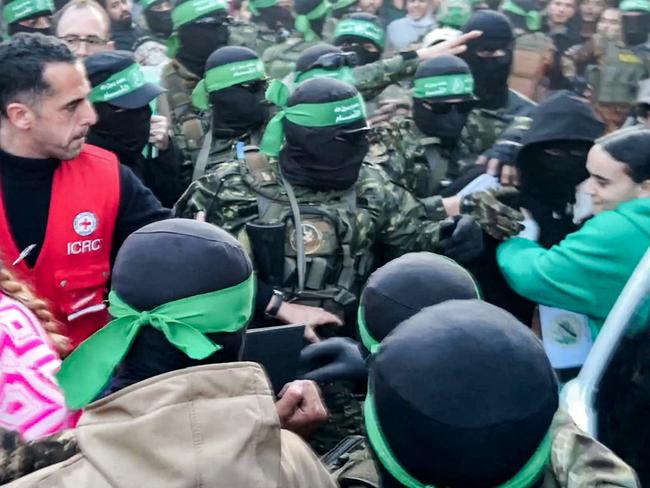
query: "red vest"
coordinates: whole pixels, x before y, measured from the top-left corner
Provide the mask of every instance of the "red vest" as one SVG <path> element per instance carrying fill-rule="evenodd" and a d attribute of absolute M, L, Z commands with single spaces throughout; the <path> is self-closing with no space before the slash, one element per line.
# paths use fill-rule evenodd
<path fill-rule="evenodd" d="M 12 268 L 17 275 L 31 284 L 39 296 L 48 300 L 53 312 L 65 327 L 64 332 L 71 340 L 73 348 L 107 323 L 109 317 L 104 303 L 110 272 L 110 261 L 114 231 L 120 200 L 119 162 L 114 154 L 90 145 L 85 145 L 78 157 L 69 161 L 63 161 L 54 174 L 47 226 L 43 244 L 34 268 L 29 268 L 24 260 Z M 18 257 L 21 251 L 16 245 L 7 220 L 3 199 L 0 194 L 0 249 L 5 265 L 9 267 Z"/>

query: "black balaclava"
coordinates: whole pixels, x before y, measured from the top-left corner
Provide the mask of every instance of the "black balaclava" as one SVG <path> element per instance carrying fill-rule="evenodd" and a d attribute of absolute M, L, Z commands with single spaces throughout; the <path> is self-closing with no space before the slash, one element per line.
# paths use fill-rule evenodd
<path fill-rule="evenodd" d="M 294 10 L 297 15 L 306 15 L 317 7 L 321 4 L 323 0 L 294 0 Z M 320 37 L 322 33 L 324 25 L 327 15 L 321 17 L 313 20 L 309 20 L 310 25 L 311 29 L 315 33 Z"/>
<path fill-rule="evenodd" d="M 413 118 L 418 128 L 426 135 L 440 138 L 445 144 L 455 144 L 458 140 L 465 125 L 471 107 L 476 98 L 470 94 L 457 94 L 438 97 L 417 98 L 414 94 L 413 103 Z M 420 63 L 414 77 L 415 80 L 448 75 L 471 75 L 469 67 L 465 61 L 458 57 L 450 55 L 444 55 Z M 445 113 L 437 113 L 431 110 L 431 106 L 435 107 L 444 106 L 451 108 Z M 461 99 L 463 103 L 453 103 L 447 101 Z"/>
<path fill-rule="evenodd" d="M 21 25 L 18 21 L 8 25 L 7 29 L 9 34 L 12 35 L 19 33 L 39 33 L 45 35 L 53 35 L 54 33 L 52 26 L 45 28 L 37 28 Z M 34 19 L 45 16 L 50 15 L 49 13 L 45 12 L 41 12 L 31 16 L 21 19 L 21 21 Z"/>
<path fill-rule="evenodd" d="M 353 52 L 357 54 L 358 60 L 358 65 L 361 66 L 378 61 L 383 53 L 384 47 L 376 43 L 365 37 L 350 35 L 342 35 L 334 38 L 334 45 L 342 47 L 345 52 Z M 358 12 L 346 16 L 346 19 L 356 19 L 371 22 L 382 28 L 377 16 L 368 13 Z M 364 46 L 365 43 L 372 43 L 377 47 L 377 52 L 368 51 Z"/>
<path fill-rule="evenodd" d="M 650 34 L 650 12 L 629 12 L 622 11 L 622 32 L 625 43 L 629 46 L 636 46 L 646 43 Z"/>
<path fill-rule="evenodd" d="M 514 477 L 543 445 L 550 451 L 550 445 L 544 442 L 558 406 L 558 387 L 554 373 L 541 342 L 529 329 L 504 310 L 479 300 L 452 300 L 422 310 L 398 326 L 382 343 L 377 354 L 370 361 L 368 402 L 374 406 L 377 422 L 387 445 L 396 460 L 409 475 L 424 485 L 473 488 L 501 485 Z M 382 469 L 383 477 L 381 486 L 401 486 Z M 370 446 L 376 456 L 376 436 L 368 435 Z M 544 477 L 544 463 L 538 475 Z M 370 417 L 366 413 L 366 427 Z"/>
<path fill-rule="evenodd" d="M 98 136 L 103 140 L 102 147 L 130 159 L 136 158 L 143 150 L 149 139 L 152 111 L 148 104 L 143 107 L 135 109 L 122 109 L 108 103 L 96 103 L 94 106 L 98 116 L 98 121 L 91 129 L 91 140 L 93 135 Z"/>
<path fill-rule="evenodd" d="M 474 13 L 462 30 L 464 32 L 479 30 L 483 32 L 481 37 L 467 43 L 467 51 L 460 56 L 470 65 L 475 82 L 475 93 L 479 100 L 479 106 L 486 109 L 495 110 L 503 107 L 507 104 L 509 91 L 507 83 L 513 60 L 513 34 L 512 27 L 507 17 L 501 13 L 489 10 L 481 10 Z M 490 58 L 484 58 L 477 55 L 478 51 L 493 51 L 495 50 L 505 50 L 505 56 Z"/>
<path fill-rule="evenodd" d="M 269 7 L 259 8 L 259 16 L 253 18 L 255 20 L 260 19 L 271 29 L 277 30 L 284 29 L 290 33 L 294 27 L 294 18 L 290 10 L 284 7 L 277 5 Z"/>
<path fill-rule="evenodd" d="M 576 186 L 588 177 L 586 166 L 587 153 L 595 140 L 604 133 L 604 125 L 585 101 L 569 91 L 561 91 L 543 101 L 536 109 L 530 129 L 524 133 L 522 142 L 523 146 L 517 156 L 517 165 L 520 169 L 522 205 L 529 209 L 540 226 L 540 243 L 546 247 L 558 243 L 566 234 L 575 230 L 572 212 L 567 211 L 575 202 Z"/>
<path fill-rule="evenodd" d="M 290 183 L 324 191 L 348 189 L 356 183 L 362 163 L 367 153 L 369 145 L 365 132 L 350 134 L 349 131 L 366 127 L 367 121 L 361 120 L 344 125 L 317 127 L 308 127 L 295 124 L 285 119 L 283 122 L 285 131 L 285 144 L 279 155 L 280 167 L 283 175 Z M 304 103 L 324 103 L 347 99 L 359 94 L 352 85 L 334 79 L 318 77 L 302 82 L 289 98 L 288 106 Z"/>
<path fill-rule="evenodd" d="M 406 254 L 391 261 L 375 271 L 369 278 L 360 298 L 360 315 L 371 340 L 369 341 L 361 334 L 362 343 L 369 350 L 373 342 L 380 342 L 402 322 L 426 307 L 432 306 L 448 300 L 465 300 L 481 298 L 478 286 L 469 272 L 449 258 L 428 252 Z"/>
<path fill-rule="evenodd" d="M 212 128 L 214 132 L 224 131 L 233 136 L 239 136 L 251 130 L 258 129 L 267 122 L 269 114 L 269 105 L 264 96 L 266 82 L 261 80 L 248 83 L 249 87 L 234 85 L 217 91 L 211 92 L 209 96 L 212 108 Z M 250 49 L 236 46 L 227 46 L 219 49 L 210 55 L 205 68 L 206 72 L 212 68 L 240 61 L 258 58 L 257 54 Z"/>
<path fill-rule="evenodd" d="M 173 27 L 171 15 L 171 10 L 161 11 L 152 10 L 150 5 L 143 13 L 146 23 L 150 31 L 157 35 L 166 39 L 170 37 L 173 31 Z"/>
<path fill-rule="evenodd" d="M 251 262 L 235 238 L 216 226 L 187 219 L 170 219 L 147 225 L 129 236 L 120 249 L 113 269 L 112 288 L 124 301 L 137 310 L 150 310 L 162 304 L 183 298 L 228 288 L 244 281 L 252 271 Z M 206 335 L 224 348 L 203 360 L 193 360 L 170 343 L 162 332 L 152 327 L 142 327 L 131 348 L 123 360 L 107 393 L 113 392 L 137 382 L 168 372 L 202 364 L 231 362 L 240 360 L 245 328 L 236 333 L 215 333 Z"/>
<path fill-rule="evenodd" d="M 228 18 L 226 12 L 222 11 L 218 11 L 181 26 L 178 30 L 179 48 L 176 57 L 187 69 L 196 75 L 202 77 L 207 59 L 217 49 L 228 44 L 229 38 Z M 188 0 L 179 0 L 176 5 L 181 4 Z"/>

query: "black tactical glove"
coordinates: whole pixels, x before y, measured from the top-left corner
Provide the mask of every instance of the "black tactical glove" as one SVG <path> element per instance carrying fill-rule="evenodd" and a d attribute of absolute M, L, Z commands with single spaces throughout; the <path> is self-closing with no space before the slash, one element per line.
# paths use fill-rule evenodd
<path fill-rule="evenodd" d="M 299 377 L 321 383 L 325 383 L 338 380 L 346 380 L 356 382 L 365 382 L 367 378 L 367 368 L 358 343 L 348 338 L 337 337 L 325 340 L 308 346 L 303 349 L 300 357 L 301 369 L 304 373 Z"/>
<path fill-rule="evenodd" d="M 476 221 L 471 217 L 465 215 L 456 218 L 453 222 L 443 224 L 444 226 L 449 225 L 454 227 L 450 237 L 443 239 L 440 243 L 443 253 L 447 256 L 462 264 L 471 261 L 476 258 L 482 253 L 484 248 L 483 231 Z M 440 231 L 444 234 L 450 232 L 443 227 Z"/>

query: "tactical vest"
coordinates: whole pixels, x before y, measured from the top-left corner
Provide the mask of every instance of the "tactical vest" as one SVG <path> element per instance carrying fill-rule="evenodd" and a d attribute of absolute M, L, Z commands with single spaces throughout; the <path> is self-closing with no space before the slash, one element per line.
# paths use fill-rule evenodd
<path fill-rule="evenodd" d="M 201 147 L 204 136 L 206 132 L 207 123 L 203 116 L 192 104 L 191 97 L 192 91 L 198 82 L 198 79 L 186 77 L 181 74 L 182 67 L 176 60 L 172 60 L 163 69 L 161 78 L 162 86 L 167 89 L 165 96 L 170 110 L 172 135 L 174 142 L 181 152 L 183 157 L 183 174 L 189 185 L 193 163 Z"/>
<path fill-rule="evenodd" d="M 279 183 L 267 159 L 255 148 L 248 148 L 245 159 L 240 166 L 243 180 L 256 194 L 258 210 L 257 219 L 248 222 L 239 240 L 250 244 L 257 271 L 263 281 L 283 291 L 290 300 L 300 303 L 322 307 L 341 316 L 353 316 L 358 304 L 360 290 L 370 272 L 373 261 L 368 249 L 360 249 L 356 217 L 356 189 L 339 192 L 312 192 L 305 198 L 303 194 L 296 197 L 292 188 L 287 182 Z M 302 242 L 296 239 L 296 228 L 302 228 Z"/>
<path fill-rule="evenodd" d="M 542 33 L 531 33 L 516 37 L 512 71 L 508 81 L 508 86 L 529 98 L 536 100 L 543 98 L 541 83 L 545 76 L 547 68 L 551 65 L 553 58 L 554 46 L 551 38 Z"/>
<path fill-rule="evenodd" d="M 610 41 L 603 46 L 603 55 L 598 66 L 589 66 L 587 71 L 589 81 L 596 89 L 596 99 L 598 103 L 630 105 L 635 104 L 639 81 L 650 77 L 650 51 L 644 46 L 635 49 L 619 46 L 616 42 Z"/>

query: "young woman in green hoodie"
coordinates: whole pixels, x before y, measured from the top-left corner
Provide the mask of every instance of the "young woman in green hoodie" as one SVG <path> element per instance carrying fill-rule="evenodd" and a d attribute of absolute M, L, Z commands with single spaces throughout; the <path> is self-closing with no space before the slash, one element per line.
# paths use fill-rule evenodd
<path fill-rule="evenodd" d="M 497 251 L 497 262 L 511 288 L 524 297 L 538 303 L 587 315 L 594 339 L 630 276 L 650 245 L 650 130 L 634 128 L 616 132 L 597 141 L 588 154 L 587 167 L 590 175 L 586 187 L 593 204 L 594 217 L 585 223 L 581 229 L 570 234 L 557 245 L 547 250 L 535 242 L 522 238 L 514 238 L 501 244 Z"/>

